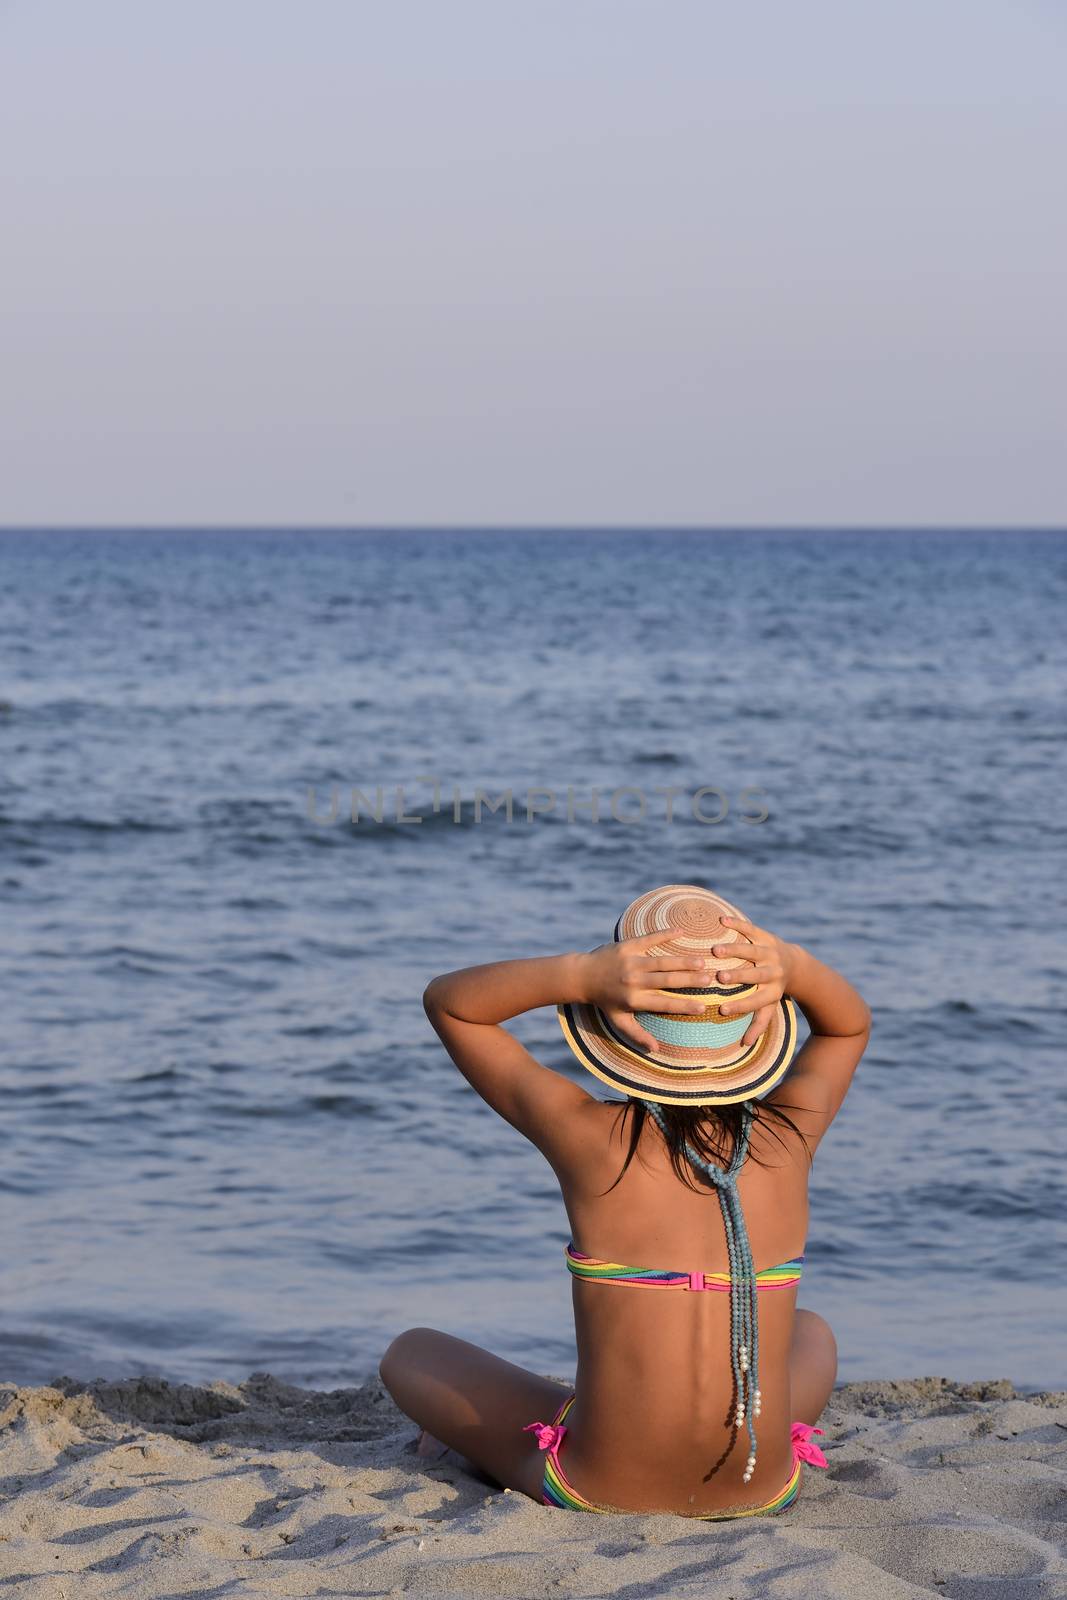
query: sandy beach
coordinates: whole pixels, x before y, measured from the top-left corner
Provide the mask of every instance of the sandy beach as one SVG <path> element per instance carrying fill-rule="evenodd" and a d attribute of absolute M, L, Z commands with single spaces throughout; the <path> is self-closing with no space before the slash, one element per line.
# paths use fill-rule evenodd
<path fill-rule="evenodd" d="M 241 1385 L 175 1386 L 155 1377 L 84 1384 L 63 1376 L 47 1387 L 0 1387 L 0 1581 L 7 1596 L 39 1600 L 239 1596 L 690 1596 L 889 1600 L 936 1595 L 965 1600 L 1063 1600 L 1067 1595 L 1067 1391 L 1020 1395 L 1006 1379 L 965 1385 L 939 1377 L 842 1384 L 821 1419 L 828 1469 L 808 1471 L 797 1504 L 781 1517 L 711 1524 L 658 1516 L 595 1517 L 543 1508 L 517 1493 L 491 1491 L 450 1457 L 430 1464 L 414 1455 L 416 1431 L 375 1380 L 361 1387 L 317 1393 L 256 1373 Z"/>

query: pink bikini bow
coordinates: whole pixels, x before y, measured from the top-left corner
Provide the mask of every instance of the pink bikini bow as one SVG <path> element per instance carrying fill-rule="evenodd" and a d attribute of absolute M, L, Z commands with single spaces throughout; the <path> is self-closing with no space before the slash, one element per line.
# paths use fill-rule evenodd
<path fill-rule="evenodd" d="M 815 1466 L 827 1467 L 828 1463 L 824 1453 L 809 1440 L 812 1433 L 824 1434 L 822 1429 L 794 1421 L 791 1428 L 791 1434 L 794 1456 Z"/>
<path fill-rule="evenodd" d="M 523 1431 L 536 1431 L 538 1446 L 540 1450 L 553 1450 L 557 1448 L 567 1431 L 566 1425 L 550 1425 L 538 1422 L 534 1422 L 524 1426 Z"/>

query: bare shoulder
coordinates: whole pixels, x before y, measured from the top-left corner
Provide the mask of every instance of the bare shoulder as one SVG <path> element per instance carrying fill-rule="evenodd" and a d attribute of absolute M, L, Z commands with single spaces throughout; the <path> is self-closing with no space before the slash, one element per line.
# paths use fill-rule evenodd
<path fill-rule="evenodd" d="M 563 1184 L 587 1186 L 591 1183 L 599 1185 L 609 1169 L 615 1175 L 628 1147 L 629 1141 L 623 1126 L 625 1102 L 599 1100 L 591 1096 L 574 1110 L 565 1127 L 557 1129 L 552 1163 Z"/>

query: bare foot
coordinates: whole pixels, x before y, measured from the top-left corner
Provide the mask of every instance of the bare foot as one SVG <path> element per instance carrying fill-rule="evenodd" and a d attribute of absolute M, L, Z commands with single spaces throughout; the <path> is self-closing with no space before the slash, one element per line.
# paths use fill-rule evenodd
<path fill-rule="evenodd" d="M 429 1460 L 440 1460 L 447 1452 L 449 1447 L 423 1429 L 420 1433 L 416 1446 L 416 1455 Z"/>
<path fill-rule="evenodd" d="M 416 1442 L 415 1454 L 419 1457 L 435 1463 L 448 1457 L 448 1464 L 458 1466 L 460 1470 L 491 1488 L 499 1490 L 503 1487 L 499 1482 L 480 1467 L 457 1451 L 447 1446 L 423 1429 L 420 1433 Z"/>

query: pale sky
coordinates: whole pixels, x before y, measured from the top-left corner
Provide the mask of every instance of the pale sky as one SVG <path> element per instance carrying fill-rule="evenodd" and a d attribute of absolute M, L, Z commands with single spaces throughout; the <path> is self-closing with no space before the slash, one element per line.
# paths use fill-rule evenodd
<path fill-rule="evenodd" d="M 1067 525 L 1067 206 L 1067 6 L 1060 0 L 729 0 L 61 0 L 0 0 L 0 524 L 540 524 Z"/>

